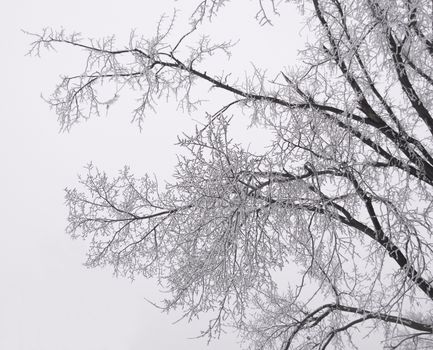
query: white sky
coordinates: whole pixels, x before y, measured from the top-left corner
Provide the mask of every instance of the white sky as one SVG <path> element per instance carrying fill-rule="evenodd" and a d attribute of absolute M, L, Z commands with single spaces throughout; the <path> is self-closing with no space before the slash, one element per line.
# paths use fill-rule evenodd
<path fill-rule="evenodd" d="M 112 1 L 17 0 L 3 3 L 0 19 L 1 45 L 0 65 L 2 72 L 0 115 L 0 186 L 1 194 L 0 273 L 2 284 L 0 291 L 0 349 L 15 350 L 49 350 L 78 349 L 82 350 L 203 349 L 206 340 L 191 340 L 207 322 L 205 317 L 192 325 L 183 322 L 173 325 L 177 315 L 163 315 L 143 299 L 161 300 L 161 296 L 152 281 L 115 279 L 110 270 L 88 270 L 81 265 L 85 257 L 86 243 L 72 240 L 64 233 L 66 218 L 63 188 L 74 185 L 85 164 L 92 161 L 102 169 L 115 171 L 127 164 L 138 174 L 146 172 L 168 177 L 176 158 L 174 144 L 178 133 L 190 124 L 190 118 L 175 110 L 173 105 L 162 103 L 157 115 L 146 119 L 142 133 L 130 123 L 132 106 L 121 102 L 110 110 L 109 115 L 75 127 L 69 134 L 59 134 L 55 115 L 40 98 L 40 92 L 49 95 L 62 73 L 81 73 L 83 64 L 76 52 L 62 48 L 38 58 L 25 57 L 30 39 L 19 30 L 39 32 L 44 26 L 82 32 L 84 37 L 97 37 L 118 34 L 120 46 L 131 29 L 150 37 L 160 15 L 164 12 L 171 13 L 174 1 L 162 0 L 149 2 L 136 0 Z M 301 44 L 298 34 L 300 27 L 297 15 L 288 8 L 277 21 L 287 23 L 283 31 L 279 26 L 260 28 L 253 19 L 257 2 L 237 0 L 235 5 L 229 4 L 225 13 L 211 26 L 206 26 L 206 33 L 220 38 L 241 40 L 230 62 L 215 63 L 215 74 L 223 68 L 243 76 L 243 71 L 251 69 L 250 62 L 279 71 L 284 64 L 291 65 Z M 209 349 L 239 349 L 234 336 L 226 335 L 221 341 L 212 343 Z"/>

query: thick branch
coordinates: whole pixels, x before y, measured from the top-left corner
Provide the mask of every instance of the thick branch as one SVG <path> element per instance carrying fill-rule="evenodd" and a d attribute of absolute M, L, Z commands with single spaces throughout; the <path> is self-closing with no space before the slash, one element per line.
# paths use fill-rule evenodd
<path fill-rule="evenodd" d="M 334 329 L 327 335 L 322 344 L 321 349 L 325 349 L 336 333 L 346 330 L 356 324 L 373 319 L 404 326 L 416 330 L 429 333 L 433 333 L 433 325 L 419 322 L 403 317 L 395 316 L 379 312 L 375 312 L 365 309 L 359 308 L 333 303 L 328 304 L 324 304 L 308 314 L 302 319 L 291 334 L 285 345 L 284 350 L 288 350 L 294 339 L 297 334 L 304 329 L 308 328 L 312 328 L 317 325 L 332 313 L 338 311 L 361 315 L 362 317 L 354 320 L 342 327 Z"/>

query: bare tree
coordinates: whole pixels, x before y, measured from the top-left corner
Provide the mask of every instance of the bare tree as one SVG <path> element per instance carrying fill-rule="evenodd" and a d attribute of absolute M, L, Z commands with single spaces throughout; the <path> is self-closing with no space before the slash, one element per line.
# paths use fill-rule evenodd
<path fill-rule="evenodd" d="M 31 52 L 64 43 L 89 52 L 84 73 L 63 78 L 48 102 L 54 107 L 63 129 L 67 129 L 113 103 L 125 86 L 139 92 L 141 97 L 133 118 L 142 124 L 145 110 L 155 108 L 159 98 L 174 95 L 187 111 L 199 107 L 199 99 L 222 89 L 230 98 L 216 113 L 206 114 L 206 125 L 198 126 L 194 134 L 181 136 L 178 143 L 185 149 L 175 169 L 174 180 L 163 188 L 149 176 L 135 177 L 126 168 L 113 179 L 91 165 L 81 180 L 82 189 L 68 189 L 69 223 L 67 231 L 73 237 L 83 237 L 90 241 L 87 266 L 113 266 L 116 273 L 129 276 L 156 276 L 172 296 L 162 304 L 166 311 L 180 307 L 188 320 L 206 312 L 213 315 L 205 334 L 215 337 L 224 326 L 235 326 L 256 349 L 347 349 L 356 346 L 352 338 L 359 326 L 383 331 L 383 348 L 431 349 L 433 345 L 432 227 L 433 223 L 433 3 L 427 0 L 326 0 L 296 1 L 306 17 L 309 30 L 315 35 L 301 55 L 300 64 L 294 69 L 282 68 L 277 77 L 269 77 L 259 68 L 242 82 L 206 67 L 206 57 L 220 51 L 230 53 L 231 43 L 214 44 L 205 35 L 189 52 L 185 43 L 200 31 L 201 22 L 215 15 L 226 0 L 201 1 L 191 18 L 191 31 L 175 40 L 170 39 L 172 23 L 165 27 L 161 21 L 153 38 L 145 39 L 133 34 L 127 47 L 116 49 L 113 39 L 83 41 L 78 35 L 47 30 L 36 36 Z M 249 114 L 252 122 L 274 132 L 270 147 L 260 154 L 253 154 L 231 138 L 228 112 Z M 280 5 L 260 0 L 257 17 L 262 24 L 268 24 Z M 113 99 L 101 103 L 97 90 L 104 81 L 110 81 L 114 87 Z M 294 270 L 298 273 L 286 287 L 279 278 Z M 193 88 L 204 84 L 213 88 L 207 92 Z"/>

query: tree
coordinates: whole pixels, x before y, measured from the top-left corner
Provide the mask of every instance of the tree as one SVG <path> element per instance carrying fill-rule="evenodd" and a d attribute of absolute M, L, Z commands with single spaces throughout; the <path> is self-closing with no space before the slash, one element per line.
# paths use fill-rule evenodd
<path fill-rule="evenodd" d="M 206 58 L 220 51 L 230 53 L 231 43 L 215 44 L 205 35 L 190 50 L 186 43 L 199 32 L 202 21 L 217 15 L 225 0 L 201 1 L 191 17 L 191 29 L 179 39 L 170 39 L 172 21 L 166 30 L 162 20 L 153 38 L 145 39 L 133 33 L 127 47 L 116 48 L 113 38 L 85 41 L 79 35 L 47 30 L 37 35 L 30 51 L 38 54 L 42 47 L 50 48 L 61 43 L 86 50 L 88 55 L 84 73 L 63 78 L 48 102 L 54 107 L 64 131 L 114 103 L 123 87 L 140 92 L 141 99 L 133 117 L 141 126 L 146 109 L 154 109 L 159 98 L 174 95 L 186 112 L 200 107 L 198 86 L 212 87 L 209 94 L 222 89 L 232 96 L 216 113 L 206 114 L 206 122 L 193 133 L 179 138 L 179 144 L 185 150 L 179 157 L 173 180 L 163 188 L 151 176 L 136 177 L 126 168 L 112 179 L 92 165 L 80 181 L 83 189 L 67 189 L 66 196 L 69 213 L 67 232 L 73 237 L 83 237 L 90 242 L 87 264 L 92 267 L 110 265 L 121 275 L 155 277 L 172 294 L 162 305 L 167 311 L 180 307 L 188 320 L 209 311 L 213 316 L 204 334 L 214 337 L 226 326 L 233 326 L 243 334 L 254 349 L 345 349 L 356 346 L 352 340 L 358 326 L 383 330 L 383 346 L 391 348 L 431 348 L 433 340 L 432 230 L 433 220 L 433 4 L 426 0 L 329 0 L 295 1 L 306 16 L 309 30 L 314 34 L 295 69 L 281 68 L 280 75 L 270 78 L 259 68 L 242 82 L 205 66 Z M 249 114 L 252 123 L 273 132 L 270 148 L 260 154 L 254 154 L 230 137 L 230 113 Z M 271 1 L 260 1 L 257 17 L 261 24 L 268 25 L 280 6 Z M 98 97 L 100 86 L 108 80 L 114 87 L 113 99 L 103 102 Z M 278 276 L 287 274 L 295 263 L 299 275 L 285 286 Z"/>

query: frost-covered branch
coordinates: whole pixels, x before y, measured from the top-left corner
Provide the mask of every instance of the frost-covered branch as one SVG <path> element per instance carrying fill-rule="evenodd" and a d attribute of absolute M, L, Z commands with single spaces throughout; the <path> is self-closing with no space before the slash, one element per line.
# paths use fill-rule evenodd
<path fill-rule="evenodd" d="M 163 187 L 148 175 L 135 177 L 126 168 L 112 178 L 91 165 L 80 181 L 80 189 L 67 189 L 69 235 L 89 240 L 88 266 L 110 265 L 120 275 L 156 277 L 169 296 L 160 304 L 165 311 L 180 308 L 187 320 L 206 314 L 211 319 L 203 334 L 213 338 L 227 326 L 238 328 L 256 349 L 322 349 L 331 347 L 342 349 L 356 346 L 352 337 L 356 329 L 372 324 L 383 332 L 385 347 L 429 349 L 432 340 L 433 260 L 433 106 L 432 3 L 426 0 L 396 1 L 313 0 L 300 6 L 307 19 L 310 37 L 297 68 L 277 67 L 278 75 L 270 77 L 265 70 L 255 66 L 251 75 L 241 78 L 242 72 L 222 72 L 216 72 L 205 64 L 210 55 L 225 61 L 233 49 L 232 42 L 214 43 L 202 30 L 201 23 L 216 16 L 227 1 L 200 1 L 191 17 L 191 26 L 179 35 L 173 35 L 176 14 L 166 23 L 160 20 L 154 37 L 144 38 L 132 33 L 129 43 L 117 45 L 113 37 L 97 40 L 83 40 L 80 35 L 50 30 L 35 35 L 30 53 L 65 45 L 85 52 L 83 73 L 63 77 L 48 102 L 54 108 L 64 131 L 117 102 L 126 87 L 139 97 L 132 116 L 142 126 L 147 110 L 157 109 L 159 99 L 174 98 L 185 113 L 202 112 L 195 132 L 178 137 L 179 155 L 172 180 Z M 249 116 L 251 125 L 265 129 L 272 136 L 267 148 L 254 152 L 237 140 L 231 122 L 240 115 Z M 284 4 L 260 0 L 257 17 L 261 24 L 270 22 Z M 223 102 L 216 112 L 205 112 L 203 102 L 216 96 Z"/>

